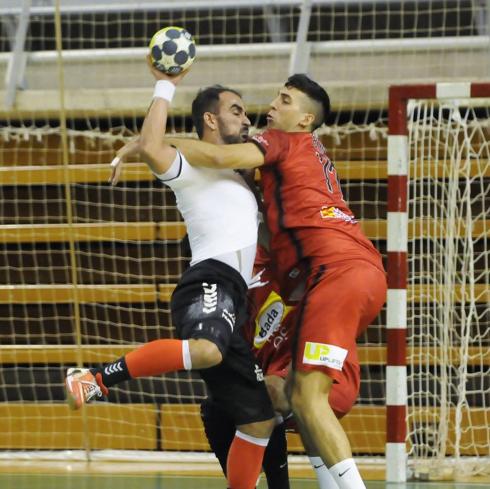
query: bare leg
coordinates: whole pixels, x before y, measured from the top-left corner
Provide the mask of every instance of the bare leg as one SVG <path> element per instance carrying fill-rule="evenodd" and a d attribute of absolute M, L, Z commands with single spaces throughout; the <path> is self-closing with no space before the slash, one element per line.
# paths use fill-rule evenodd
<path fill-rule="evenodd" d="M 309 372 L 295 372 L 291 390 L 291 403 L 300 431 L 304 443 L 311 448 L 316 448 L 320 457 L 327 465 L 337 485 L 342 489 L 366 489 L 352 458 L 352 453 L 349 441 L 341 425 L 330 406 L 328 399 L 329 393 L 333 383 L 332 379 L 322 372 L 317 371 Z"/>
<path fill-rule="evenodd" d="M 333 381 L 330 377 L 319 371 L 295 372 L 292 389 L 292 407 L 301 432 L 306 432 L 306 444 L 313 444 L 321 458 L 327 463 L 329 467 L 347 458 L 351 458 L 352 454 L 349 441 L 340 423 L 336 417 L 328 401 L 328 397 Z"/>

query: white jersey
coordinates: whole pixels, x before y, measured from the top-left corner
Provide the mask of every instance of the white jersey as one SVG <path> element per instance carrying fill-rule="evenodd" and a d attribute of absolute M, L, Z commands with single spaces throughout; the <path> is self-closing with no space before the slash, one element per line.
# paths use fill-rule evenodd
<path fill-rule="evenodd" d="M 258 231 L 258 210 L 256 200 L 252 192 L 241 176 L 233 170 L 218 170 L 191 166 L 181 153 L 177 151 L 177 156 L 171 167 L 165 173 L 155 176 L 172 189 L 176 197 L 177 206 L 186 224 L 192 255 L 191 266 L 203 260 L 211 258 L 222 261 L 237 269 L 248 284 L 252 274 Z"/>

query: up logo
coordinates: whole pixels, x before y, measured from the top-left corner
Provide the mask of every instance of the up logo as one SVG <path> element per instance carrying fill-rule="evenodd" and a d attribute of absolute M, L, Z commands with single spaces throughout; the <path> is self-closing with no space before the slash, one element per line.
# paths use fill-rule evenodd
<path fill-rule="evenodd" d="M 254 347 L 257 349 L 261 349 L 264 345 L 274 334 L 278 330 L 285 315 L 289 312 L 289 308 L 285 306 L 280 296 L 276 292 L 272 291 L 262 306 L 258 313 L 255 321 L 256 325 L 254 337 Z"/>
<path fill-rule="evenodd" d="M 338 370 L 342 370 L 343 364 L 348 352 L 346 349 L 333 345 L 311 342 L 306 342 L 304 351 L 303 362 L 305 364 L 326 366 Z"/>

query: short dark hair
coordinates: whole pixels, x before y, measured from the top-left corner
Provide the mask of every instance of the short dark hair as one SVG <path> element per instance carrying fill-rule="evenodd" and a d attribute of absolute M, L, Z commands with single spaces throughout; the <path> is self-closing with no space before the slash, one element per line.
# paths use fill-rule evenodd
<path fill-rule="evenodd" d="M 294 74 L 288 78 L 285 84 L 286 87 L 292 87 L 297 89 L 307 95 L 311 99 L 321 104 L 322 109 L 322 113 L 318 120 L 315 118 L 313 125 L 313 131 L 319 127 L 325 122 L 330 112 L 330 100 L 326 91 L 317 83 L 304 74 Z"/>
<path fill-rule="evenodd" d="M 216 113 L 218 109 L 220 94 L 224 92 L 230 92 L 242 97 L 240 93 L 233 89 L 228 88 L 221 85 L 214 85 L 200 90 L 196 96 L 192 103 L 192 120 L 199 138 L 202 138 L 204 130 L 204 121 L 203 117 L 206 112 Z"/>

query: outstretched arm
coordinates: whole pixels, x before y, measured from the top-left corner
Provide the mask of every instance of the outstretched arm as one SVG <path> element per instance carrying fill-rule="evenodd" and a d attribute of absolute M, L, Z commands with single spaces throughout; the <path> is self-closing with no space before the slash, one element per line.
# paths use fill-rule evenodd
<path fill-rule="evenodd" d="M 263 153 L 260 150 L 254 143 L 247 143 L 224 145 L 216 145 L 201 141 L 189 139 L 166 138 L 166 143 L 177 147 L 191 165 L 219 169 L 224 169 L 228 168 L 235 169 L 246 169 L 255 168 L 263 165 L 265 161 Z"/>

